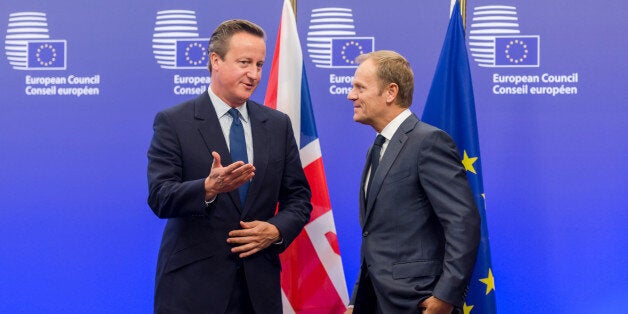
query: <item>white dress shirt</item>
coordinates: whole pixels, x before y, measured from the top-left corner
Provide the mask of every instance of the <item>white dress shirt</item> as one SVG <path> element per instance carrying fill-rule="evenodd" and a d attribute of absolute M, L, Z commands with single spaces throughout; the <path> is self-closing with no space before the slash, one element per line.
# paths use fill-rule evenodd
<path fill-rule="evenodd" d="M 409 109 L 405 109 L 390 122 L 380 133 L 385 139 L 384 144 L 383 142 L 379 158 L 381 161 L 381 158 L 384 154 L 387 147 L 391 139 L 398 129 L 403 122 L 412 114 Z M 368 190 L 371 169 L 370 168 L 367 174 L 364 189 L 365 197 Z"/>
<path fill-rule="evenodd" d="M 230 129 L 233 119 L 228 111 L 232 108 L 228 105 L 216 95 L 212 92 L 211 88 L 208 88 L 208 94 L 213 104 L 222 129 L 223 134 L 228 147 L 230 150 L 230 140 L 229 142 Z M 248 115 L 247 106 L 246 101 L 245 103 L 235 108 L 240 112 L 240 119 L 242 122 L 246 144 L 248 163 L 253 164 L 254 157 L 253 152 L 252 133 L 250 119 Z"/>

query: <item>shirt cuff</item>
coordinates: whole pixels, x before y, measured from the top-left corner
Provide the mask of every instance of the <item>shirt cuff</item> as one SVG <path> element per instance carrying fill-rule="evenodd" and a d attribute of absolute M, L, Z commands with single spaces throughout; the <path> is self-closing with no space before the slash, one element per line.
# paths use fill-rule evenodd
<path fill-rule="evenodd" d="M 205 206 L 207 207 L 211 205 L 216 199 L 217 196 L 214 196 L 213 198 L 209 200 L 205 200 Z"/>

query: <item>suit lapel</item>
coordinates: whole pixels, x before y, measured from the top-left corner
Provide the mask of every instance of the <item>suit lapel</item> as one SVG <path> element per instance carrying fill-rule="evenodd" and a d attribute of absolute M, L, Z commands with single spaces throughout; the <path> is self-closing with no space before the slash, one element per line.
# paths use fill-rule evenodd
<path fill-rule="evenodd" d="M 369 182 L 369 193 L 366 197 L 366 202 L 364 220 L 366 222 L 371 212 L 373 206 L 382 186 L 382 184 L 389 171 L 405 144 L 408 138 L 407 133 L 411 132 L 418 122 L 418 118 L 413 114 L 402 123 L 390 140 L 373 178 L 373 182 Z"/>
<path fill-rule="evenodd" d="M 372 151 L 372 145 L 368 151 L 366 157 L 366 162 L 363 169 L 359 193 L 359 206 L 360 210 L 359 213 L 360 217 L 360 222 L 363 228 L 365 219 L 366 205 L 365 184 L 370 164 L 370 160 Z"/>
<path fill-rule="evenodd" d="M 231 156 L 214 107 L 207 92 L 205 92 L 198 97 L 195 102 L 195 119 L 199 121 L 198 128 L 200 134 L 206 146 L 208 153 L 208 158 L 212 160 L 211 152 L 215 151 L 220 154 L 222 166 L 226 166 L 232 163 Z M 240 199 L 237 190 L 232 190 L 228 194 L 235 206 L 241 211 Z M 208 169 L 208 175 L 210 170 Z"/>
<path fill-rule="evenodd" d="M 262 187 L 264 181 L 263 179 L 267 171 L 272 171 L 272 169 L 267 169 L 270 156 L 270 137 L 271 135 L 266 124 L 268 117 L 260 107 L 260 105 L 252 101 L 248 101 L 247 106 L 251 127 L 253 142 L 254 165 L 256 169 L 254 178 L 252 180 L 248 190 L 244 207 L 243 216 L 250 209 L 252 202 Z"/>

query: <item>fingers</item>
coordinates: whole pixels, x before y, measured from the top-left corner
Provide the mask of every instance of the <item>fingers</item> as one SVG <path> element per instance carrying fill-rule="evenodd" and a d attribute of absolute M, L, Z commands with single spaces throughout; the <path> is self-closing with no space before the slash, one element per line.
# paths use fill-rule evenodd
<path fill-rule="evenodd" d="M 266 247 L 268 246 L 263 247 L 257 243 L 249 243 L 247 244 L 232 248 L 232 253 L 239 253 L 237 257 L 244 258 L 245 258 L 254 254 L 260 251 Z"/>
<path fill-rule="evenodd" d="M 229 239 L 233 240 L 232 242 L 228 241 L 230 243 L 246 243 L 239 240 L 245 237 L 256 236 L 260 235 L 260 230 L 254 228 L 261 225 L 262 221 L 256 221 L 248 222 L 240 221 L 240 225 L 243 229 L 229 231 Z"/>
<path fill-rule="evenodd" d="M 254 172 L 255 168 L 250 164 L 242 164 L 242 162 L 237 162 L 224 169 L 225 170 L 220 177 L 223 187 L 222 192 L 227 192 L 238 188 L 245 183 L 249 181 L 253 178 L 255 174 Z M 235 168 L 234 170 L 230 171 L 227 169 L 237 163 L 240 163 L 239 167 Z"/>
<path fill-rule="evenodd" d="M 217 152 L 211 152 L 214 159 L 210 173 L 205 182 L 206 197 L 212 197 L 220 193 L 225 193 L 236 189 L 253 178 L 255 174 L 255 167 L 251 164 L 245 164 L 241 161 L 235 162 L 226 167 L 222 167 L 220 156 Z"/>
<path fill-rule="evenodd" d="M 242 258 L 252 255 L 271 245 L 259 237 L 255 236 L 244 236 L 242 237 L 232 237 L 228 238 L 227 242 L 236 245 L 231 250 L 232 253 L 238 254 L 239 257 Z"/>
<path fill-rule="evenodd" d="M 221 158 L 219 153 L 213 150 L 211 154 L 213 158 L 212 169 L 218 168 L 222 168 L 222 170 L 227 174 L 234 174 L 237 176 L 247 174 L 255 171 L 255 167 L 251 164 L 246 164 L 241 161 L 237 161 L 225 167 L 222 167 L 221 162 Z"/>
<path fill-rule="evenodd" d="M 238 187 L 246 182 L 251 180 L 255 174 L 255 167 L 250 164 L 243 164 L 236 168 L 232 171 L 226 173 L 227 179 L 234 182 Z"/>
<path fill-rule="evenodd" d="M 221 158 L 218 152 L 212 151 L 212 153 L 211 153 L 214 159 L 212 165 L 212 169 L 214 168 L 221 167 Z"/>
<path fill-rule="evenodd" d="M 249 229 L 259 225 L 263 222 L 259 221 L 252 221 L 250 222 L 240 221 L 240 226 L 245 229 Z"/>
<path fill-rule="evenodd" d="M 239 187 L 246 182 L 250 181 L 254 177 L 255 173 L 255 167 L 251 164 L 245 164 L 241 161 L 237 161 L 225 167 L 221 168 L 219 174 L 222 181 L 226 188 L 224 192 L 232 190 Z"/>
<path fill-rule="evenodd" d="M 453 305 L 452 305 L 433 296 L 430 296 L 421 303 L 419 305 L 419 309 L 422 309 L 423 313 L 451 313 L 453 309 Z"/>
<path fill-rule="evenodd" d="M 266 248 L 279 239 L 279 231 L 275 226 L 269 223 L 261 221 L 257 221 L 245 222 L 241 221 L 240 224 L 243 229 L 230 231 L 227 241 L 228 243 L 236 245 L 231 250 L 232 253 L 239 253 L 239 257 L 242 258 L 252 255 Z"/>
<path fill-rule="evenodd" d="M 218 193 L 220 193 L 219 183 L 216 181 L 219 175 L 215 169 L 219 169 L 222 168 L 220 155 L 216 152 L 212 150 L 211 156 L 212 154 L 213 160 L 209 175 L 206 178 L 204 182 L 205 194 L 205 201 L 215 198 Z"/>
<path fill-rule="evenodd" d="M 237 161 L 223 168 L 225 174 L 239 176 L 248 174 L 255 171 L 255 167 L 251 164 L 250 163 L 246 164 L 245 163 L 241 161 Z"/>

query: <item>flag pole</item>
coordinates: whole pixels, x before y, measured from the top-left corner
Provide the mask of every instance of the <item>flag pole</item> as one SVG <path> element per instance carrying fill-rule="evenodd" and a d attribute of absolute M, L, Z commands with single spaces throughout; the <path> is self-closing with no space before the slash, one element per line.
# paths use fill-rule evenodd
<path fill-rule="evenodd" d="M 460 0 L 461 4 L 460 2 L 461 8 L 460 6 L 462 17 L 463 28 L 465 31 L 466 34 L 466 18 L 467 12 L 466 8 L 467 8 L 466 2 L 468 2 L 465 0 Z M 293 0 L 295 1 L 297 0 Z"/>
<path fill-rule="evenodd" d="M 450 5 L 450 15 L 452 14 L 454 6 L 455 6 L 457 2 L 460 2 L 460 7 L 459 5 L 460 13 L 460 14 L 462 18 L 462 25 L 464 33 L 466 34 L 466 0 L 451 0 Z"/>
<path fill-rule="evenodd" d="M 297 0 L 290 0 L 291 5 L 295 16 L 295 22 L 297 19 Z"/>

